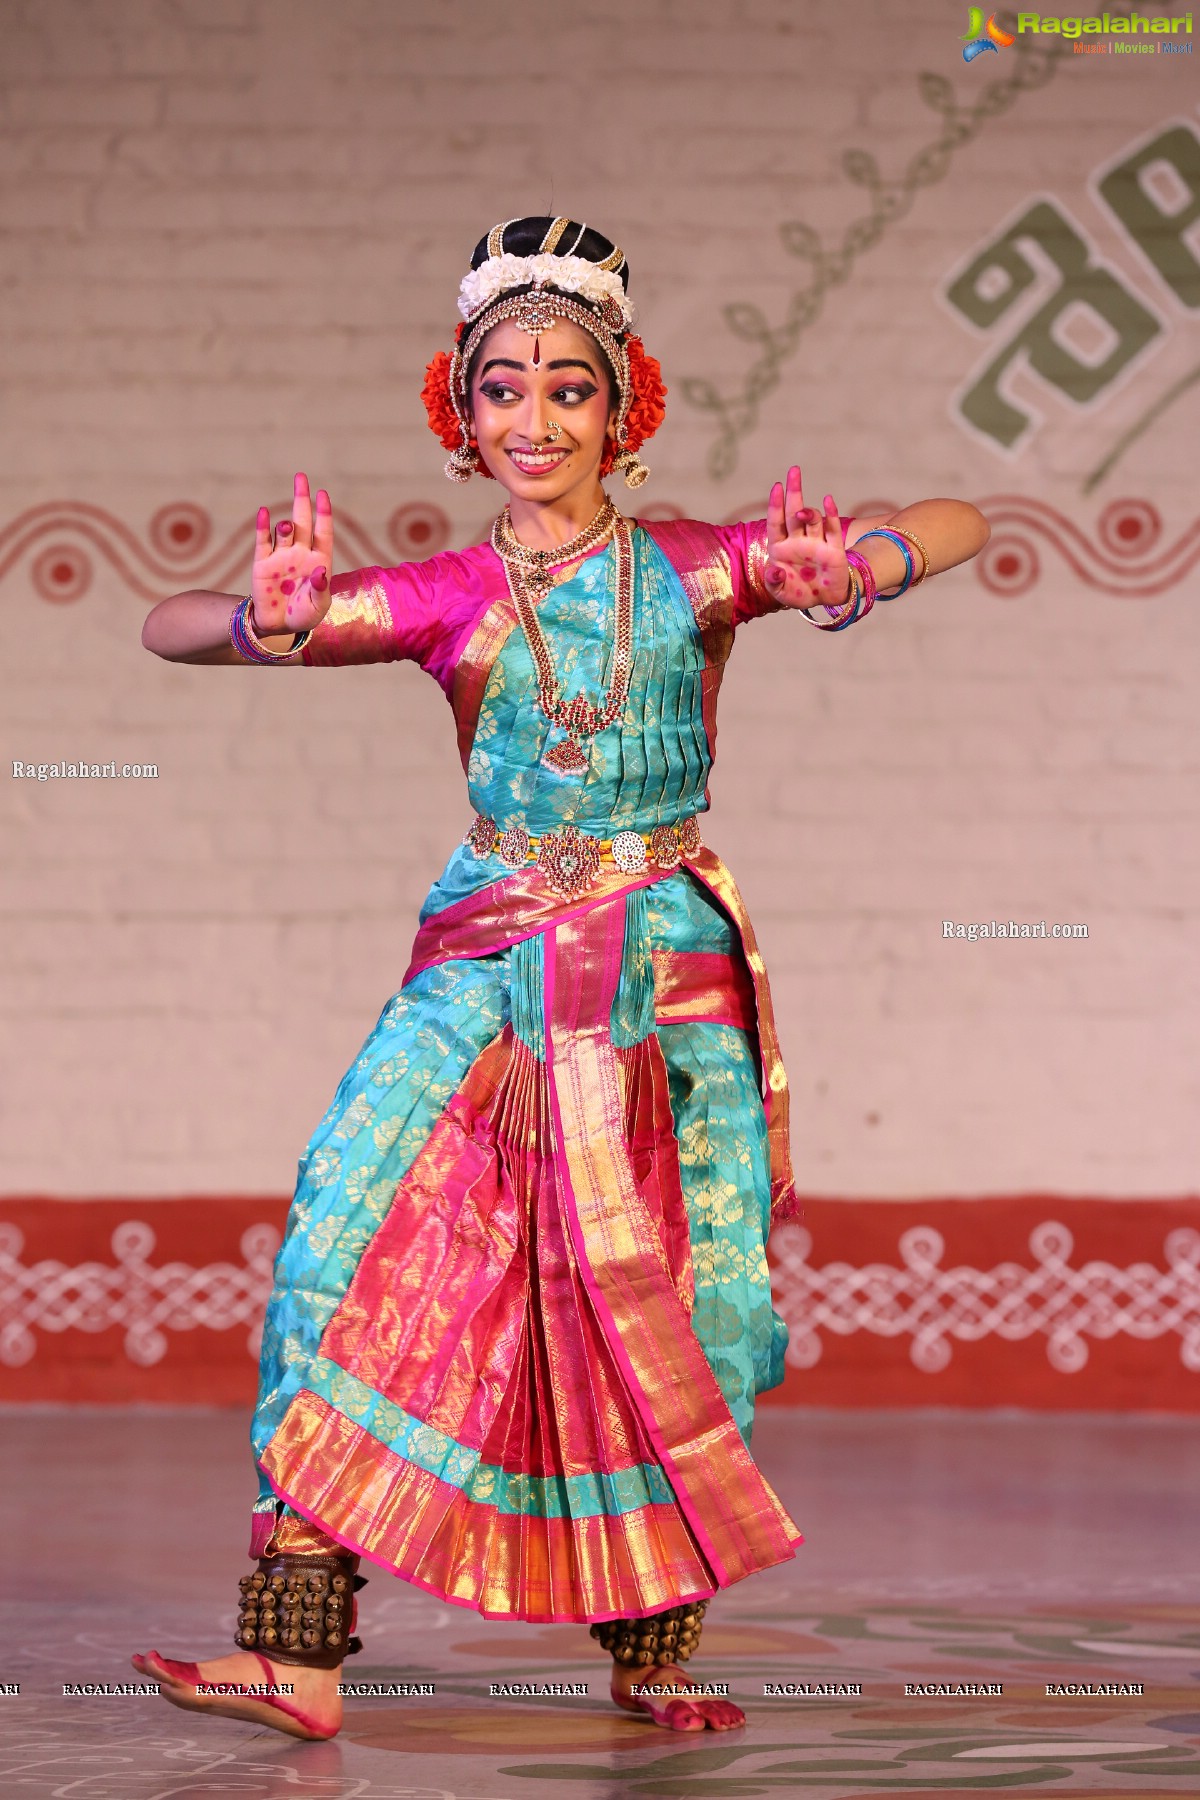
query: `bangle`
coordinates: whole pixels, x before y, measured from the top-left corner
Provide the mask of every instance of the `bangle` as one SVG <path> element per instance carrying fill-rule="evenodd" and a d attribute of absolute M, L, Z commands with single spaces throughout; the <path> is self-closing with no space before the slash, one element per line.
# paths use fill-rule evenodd
<path fill-rule="evenodd" d="M 854 608 L 849 615 L 830 627 L 835 630 L 844 629 L 866 616 L 877 598 L 877 588 L 873 571 L 867 559 L 853 550 L 847 550 L 846 557 L 852 584 L 856 588 Z"/>
<path fill-rule="evenodd" d="M 827 615 L 825 619 L 816 618 L 810 609 L 805 607 L 795 608 L 815 627 L 822 630 L 840 629 L 843 624 L 851 623 L 858 614 L 857 610 L 862 598 L 862 586 L 856 579 L 852 568 L 849 579 L 850 592 L 846 600 L 835 605 L 820 603 L 822 611 Z"/>
<path fill-rule="evenodd" d="M 910 531 L 893 525 L 888 529 L 904 539 L 919 552 L 922 559 L 922 568 L 921 573 L 911 585 L 917 586 L 929 575 L 931 566 L 929 554 L 922 540 Z"/>
<path fill-rule="evenodd" d="M 900 586 L 890 593 L 884 593 L 877 590 L 876 598 L 886 601 L 899 597 L 914 585 L 915 563 L 911 548 L 905 537 L 896 530 L 888 528 L 874 528 L 861 534 L 854 542 L 859 546 L 869 537 L 882 536 L 892 542 L 900 550 L 906 566 L 906 575 Z"/>
<path fill-rule="evenodd" d="M 247 596 L 231 612 L 229 628 L 230 641 L 243 659 L 256 662 L 278 662 L 289 659 L 308 642 L 312 635 L 312 627 L 295 635 L 291 648 L 283 652 L 271 650 L 255 634 L 252 622 L 252 596 Z"/>
<path fill-rule="evenodd" d="M 856 622 L 869 612 L 877 595 L 873 572 L 865 558 L 849 550 L 847 559 L 850 592 L 847 600 L 832 606 L 821 602 L 821 609 L 828 616 L 823 620 L 815 618 L 809 608 L 798 608 L 810 623 L 822 630 L 841 630 Z"/>

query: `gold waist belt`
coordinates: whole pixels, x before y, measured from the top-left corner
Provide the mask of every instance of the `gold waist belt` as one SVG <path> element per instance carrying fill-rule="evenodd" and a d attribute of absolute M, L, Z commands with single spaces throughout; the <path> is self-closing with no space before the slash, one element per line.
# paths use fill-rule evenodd
<path fill-rule="evenodd" d="M 535 863 L 554 892 L 566 895 L 580 894 L 597 879 L 602 867 L 610 866 L 634 875 L 652 867 L 670 871 L 701 847 L 698 818 L 693 814 L 674 824 L 661 824 L 647 834 L 625 829 L 609 839 L 585 833 L 570 823 L 555 831 L 532 837 L 522 826 L 511 826 L 502 830 L 493 819 L 478 814 L 464 839 L 478 859 L 495 853 L 508 868 L 515 869 Z"/>

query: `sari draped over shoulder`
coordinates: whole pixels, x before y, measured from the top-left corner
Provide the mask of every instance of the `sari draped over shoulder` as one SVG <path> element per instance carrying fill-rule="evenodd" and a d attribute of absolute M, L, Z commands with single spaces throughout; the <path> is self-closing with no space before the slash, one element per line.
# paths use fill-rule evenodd
<path fill-rule="evenodd" d="M 252 1441 L 260 1479 L 251 1548 L 336 1542 L 447 1600 L 492 1616 L 552 1622 L 642 1615 L 708 1594 L 794 1555 L 802 1536 L 749 1454 L 755 1396 L 781 1381 L 787 1328 L 772 1307 L 764 1244 L 772 1219 L 795 1213 L 784 1072 L 763 962 L 733 876 L 702 842 L 673 866 L 626 874 L 609 862 L 582 893 L 556 894 L 533 864 L 515 868 L 463 841 L 424 902 L 409 967 L 304 1152 L 266 1317 Z M 670 521 L 634 528 L 634 671 L 622 721 L 594 737 L 585 775 L 563 775 L 542 758 L 560 732 L 539 711 L 533 660 L 491 546 L 335 577 L 330 611 L 301 654 L 308 664 L 413 659 L 437 679 L 453 708 L 470 801 L 479 816 L 539 837 L 568 826 L 609 841 L 621 830 L 643 833 L 707 812 L 720 678 L 739 624 L 777 607 L 764 586 L 765 526 Z M 612 653 L 614 552 L 610 543 L 544 597 L 538 612 L 565 696 L 603 692 Z"/>

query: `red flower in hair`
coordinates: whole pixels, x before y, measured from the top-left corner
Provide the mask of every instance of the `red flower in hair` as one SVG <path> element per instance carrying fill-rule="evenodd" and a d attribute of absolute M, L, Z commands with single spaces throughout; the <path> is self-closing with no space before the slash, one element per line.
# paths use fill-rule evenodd
<path fill-rule="evenodd" d="M 666 388 L 662 380 L 660 362 L 645 352 L 642 340 L 635 335 L 626 339 L 630 370 L 631 399 L 626 421 L 626 442 L 623 448 L 636 452 L 657 430 L 665 415 Z M 451 356 L 442 350 L 428 364 L 421 396 L 426 408 L 430 428 L 446 450 L 456 450 L 461 444 L 461 429 L 450 394 Z M 619 448 L 610 438 L 606 443 L 599 469 L 600 477 L 611 473 Z M 480 460 L 478 473 L 493 478 Z M 460 325 L 456 333 L 456 342 L 460 341 L 465 327 Z"/>
<path fill-rule="evenodd" d="M 426 408 L 430 427 L 447 450 L 453 450 L 460 445 L 460 424 L 451 399 L 450 386 L 451 356 L 440 350 L 427 366 L 425 382 L 421 396 Z"/>
<path fill-rule="evenodd" d="M 645 353 L 641 337 L 631 335 L 626 342 L 630 368 L 631 401 L 626 421 L 626 442 L 623 448 L 636 452 L 657 431 L 665 415 L 665 397 L 668 390 L 662 380 L 659 360 Z M 606 443 L 599 470 L 601 478 L 611 472 L 619 448 L 610 440 Z"/>

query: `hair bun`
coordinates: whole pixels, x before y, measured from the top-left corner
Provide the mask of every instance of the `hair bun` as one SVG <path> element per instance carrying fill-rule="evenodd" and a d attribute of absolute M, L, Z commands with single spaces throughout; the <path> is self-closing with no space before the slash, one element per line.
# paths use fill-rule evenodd
<path fill-rule="evenodd" d="M 476 270 L 491 257 L 506 254 L 526 257 L 544 254 L 579 257 L 610 270 L 618 275 L 624 288 L 628 290 L 628 264 L 618 246 L 593 228 L 563 217 L 532 216 L 505 221 L 496 225 L 477 244 L 471 258 L 471 269 Z"/>

